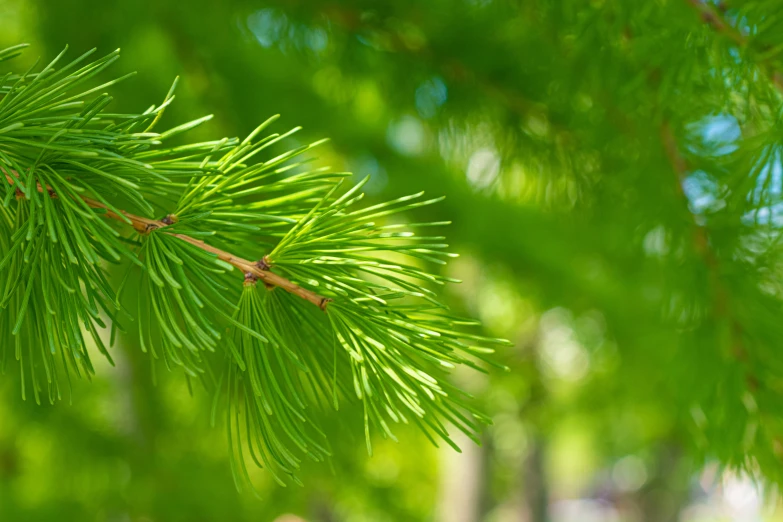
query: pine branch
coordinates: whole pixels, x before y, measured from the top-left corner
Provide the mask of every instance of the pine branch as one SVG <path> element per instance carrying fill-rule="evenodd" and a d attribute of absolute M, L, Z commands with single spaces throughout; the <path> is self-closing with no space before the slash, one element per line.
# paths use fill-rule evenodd
<path fill-rule="evenodd" d="M 743 328 L 739 321 L 731 314 L 729 290 L 722 281 L 720 275 L 721 270 L 720 261 L 711 245 L 706 227 L 698 224 L 694 218 L 692 223 L 693 233 L 694 250 L 703 260 L 708 272 L 710 284 L 715 293 L 712 310 L 715 317 L 729 322 L 732 354 L 736 359 L 741 361 L 747 357 L 747 351 L 744 347 L 742 339 Z M 673 170 L 677 176 L 677 193 L 687 205 L 688 199 L 683 189 L 683 184 L 688 173 L 688 165 L 687 161 L 678 150 L 677 141 L 668 122 L 664 122 L 661 128 L 661 136 L 665 151 Z M 752 375 L 748 375 L 747 380 L 750 387 L 754 388 L 758 386 L 758 380 Z"/>
<path fill-rule="evenodd" d="M 744 46 L 748 43 L 746 37 L 725 21 L 725 19 L 708 3 L 698 0 L 687 0 L 700 14 L 703 20 L 714 28 L 718 32 L 726 36 L 740 46 Z"/>
<path fill-rule="evenodd" d="M 390 423 L 413 423 L 434 441 L 436 436 L 452 445 L 448 425 L 476 439 L 477 427 L 490 421 L 467 402 L 469 396 L 448 382 L 449 370 L 462 364 L 484 371 L 494 347 L 509 342 L 461 331 L 478 323 L 453 316 L 428 286 L 456 282 L 427 268 L 453 256 L 442 236 L 425 232 L 448 222 L 395 223 L 396 216 L 442 199 L 421 200 L 422 193 L 359 208 L 366 179 L 341 192 L 346 175 L 323 168 L 301 170 L 307 159 L 292 160 L 321 142 L 301 146 L 261 161 L 258 154 L 298 130 L 258 137 L 276 116 L 261 124 L 246 137 L 171 146 L 162 144 L 210 119 L 206 116 L 159 133 L 152 130 L 173 98 L 173 86 L 162 104 L 137 115 L 103 112 L 112 99 L 107 94 L 93 95 L 118 79 L 74 95 L 65 93 L 117 60 L 117 52 L 76 69 L 90 52 L 59 69 L 53 68 L 62 54 L 40 72 L 5 76 L 0 85 L 0 168 L 7 183 L 0 183 L 0 275 L 0 336 L 3 358 L 11 346 L 20 369 L 23 398 L 29 374 L 36 403 L 47 388 L 50 403 L 61 398 L 59 375 L 93 375 L 89 338 L 110 361 L 110 355 L 97 330 L 111 322 L 113 344 L 122 317 L 133 319 L 121 297 L 133 267 L 141 268 L 137 297 L 138 342 L 154 366 L 156 359 L 215 390 L 215 407 L 227 397 L 228 433 L 237 485 L 249 481 L 244 462 L 244 451 L 282 483 L 296 479 L 301 454 L 320 461 L 330 453 L 306 409 L 309 402 L 337 404 L 352 397 L 363 404 L 366 445 L 371 452 L 371 428 L 393 439 Z M 104 263 L 132 263 L 120 285 L 112 285 Z M 131 226 L 142 240 L 130 241 L 102 217 Z M 212 352 L 223 353 L 221 379 L 214 377 Z M 233 285 L 226 274 L 238 268 L 245 276 L 244 286 Z M 261 244 L 272 249 L 261 260 L 247 260 Z M 162 220 L 151 219 L 161 208 L 174 210 Z M 257 281 L 286 292 L 263 292 Z M 234 428 L 245 422 L 244 436 Z"/>
<path fill-rule="evenodd" d="M 572 132 L 548 110 L 546 106 L 537 100 L 530 98 L 518 90 L 510 88 L 489 75 L 454 56 L 433 48 L 424 40 L 412 46 L 401 38 L 399 31 L 394 30 L 382 23 L 374 23 L 372 19 L 364 16 L 361 10 L 352 9 L 348 6 L 337 3 L 321 9 L 321 14 L 328 16 L 330 20 L 348 34 L 365 38 L 376 38 L 390 51 L 415 58 L 427 66 L 438 71 L 451 81 L 458 84 L 475 84 L 487 98 L 496 101 L 523 120 L 531 119 L 545 121 L 562 140 L 567 141 L 574 139 Z"/>
<path fill-rule="evenodd" d="M 752 45 L 751 40 L 739 30 L 730 24 L 720 12 L 725 12 L 726 7 L 723 3 L 719 3 L 716 10 L 711 3 L 700 0 L 687 0 L 694 9 L 698 11 L 703 21 L 709 25 L 718 33 L 729 39 L 739 46 L 744 48 Z M 783 73 L 775 68 L 774 64 L 770 63 L 770 59 L 762 60 L 763 69 L 767 70 L 770 77 L 777 90 L 783 93 Z"/>
<path fill-rule="evenodd" d="M 299 286 L 289 280 L 270 271 L 271 267 L 266 258 L 253 262 L 212 246 L 201 240 L 179 233 L 170 233 L 170 235 L 213 255 L 238 269 L 248 278 L 254 278 L 260 280 L 269 287 L 279 287 L 311 303 L 325 311 L 332 299 L 321 296 L 316 293 Z M 92 208 L 104 210 L 103 216 L 130 225 L 140 234 L 147 234 L 154 230 L 164 228 L 176 220 L 176 216 L 168 216 L 162 220 L 156 220 L 143 217 L 121 210 L 119 214 L 105 204 L 82 195 L 81 199 Z M 13 186 L 18 175 L 15 171 L 11 171 L 12 176 L 1 167 L 0 168 L 9 184 Z M 56 193 L 48 186 L 47 191 L 51 197 L 57 197 Z M 38 182 L 37 187 L 38 192 L 43 192 L 44 188 Z"/>

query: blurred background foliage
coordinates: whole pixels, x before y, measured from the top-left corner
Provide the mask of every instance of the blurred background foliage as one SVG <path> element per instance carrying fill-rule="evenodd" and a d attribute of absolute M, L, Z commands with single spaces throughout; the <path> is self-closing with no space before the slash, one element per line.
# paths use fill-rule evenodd
<path fill-rule="evenodd" d="M 781 133 L 776 69 L 783 39 L 781 10 L 775 1 L 711 3 L 683 0 L 525 0 L 338 1 L 0 0 L 0 48 L 27 41 L 34 47 L 14 62 L 16 70 L 53 57 L 68 43 L 73 51 L 122 49 L 123 57 L 112 73 L 140 72 L 112 90 L 118 109 L 139 111 L 163 99 L 175 75 L 183 78 L 166 120 L 170 125 L 212 112 L 216 117 L 192 138 L 244 135 L 272 114 L 282 113 L 285 125 L 303 125 L 302 144 L 328 135 L 330 143 L 319 150 L 319 163 L 373 177 L 366 189 L 374 197 L 387 198 L 421 190 L 448 198 L 425 213 L 454 222 L 446 234 L 460 256 L 446 271 L 465 282 L 448 290 L 451 307 L 482 320 L 488 334 L 512 339 L 516 346 L 497 355 L 512 371 L 454 377 L 495 420 L 480 448 L 462 440 L 463 454 L 433 447 L 417 433 L 404 433 L 399 444 L 378 440 L 374 457 L 367 458 L 358 423 L 353 431 L 327 426 L 337 455 L 330 468 L 316 466 L 302 475 L 306 488 L 279 488 L 262 472 L 256 475 L 263 501 L 235 492 L 222 430 L 209 428 L 210 397 L 197 388 L 191 397 L 182 378 L 158 373 L 155 387 L 147 359 L 129 337 L 116 346 L 118 367 L 100 366 L 95 382 L 77 384 L 72 405 L 39 406 L 21 401 L 13 371 L 0 384 L 0 520 L 215 521 L 397 521 L 401 520 L 570 522 L 776 520 L 772 494 L 762 495 L 749 476 L 764 476 L 771 485 L 781 481 L 780 316 Z M 736 470 L 720 474 L 719 462 Z"/>

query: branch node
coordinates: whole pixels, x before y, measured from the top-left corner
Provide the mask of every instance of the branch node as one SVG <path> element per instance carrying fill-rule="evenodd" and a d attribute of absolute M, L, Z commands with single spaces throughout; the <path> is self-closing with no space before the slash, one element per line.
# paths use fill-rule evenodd
<path fill-rule="evenodd" d="M 160 221 L 166 225 L 171 225 L 177 222 L 178 222 L 178 217 L 174 214 L 168 214 Z"/>
<path fill-rule="evenodd" d="M 333 301 L 333 299 L 325 297 L 322 297 L 320 302 L 318 306 L 321 310 L 325 312 L 327 307 L 329 303 Z"/>
<path fill-rule="evenodd" d="M 711 24 L 716 24 L 719 22 L 716 14 L 710 11 L 706 10 L 702 10 L 701 12 L 701 16 L 704 22 Z"/>
<path fill-rule="evenodd" d="M 266 271 L 270 271 L 272 266 L 268 258 L 268 256 L 265 256 L 257 261 L 256 260 L 255 266 L 261 270 Z"/>
<path fill-rule="evenodd" d="M 251 272 L 245 272 L 244 276 L 244 280 L 243 284 L 246 286 L 251 285 L 256 285 L 257 281 L 258 281 L 258 277 Z"/>

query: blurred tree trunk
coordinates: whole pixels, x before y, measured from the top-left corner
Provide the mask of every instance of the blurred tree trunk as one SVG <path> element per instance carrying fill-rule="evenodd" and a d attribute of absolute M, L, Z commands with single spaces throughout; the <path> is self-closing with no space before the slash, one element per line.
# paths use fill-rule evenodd
<path fill-rule="evenodd" d="M 482 508 L 485 485 L 485 450 L 483 446 L 478 446 L 461 432 L 456 432 L 453 439 L 462 450 L 461 454 L 446 446 L 441 450 L 440 495 L 437 507 L 437 520 L 443 522 L 479 522 Z"/>
<path fill-rule="evenodd" d="M 545 457 L 546 441 L 537 433 L 533 433 L 529 441 L 529 452 L 522 466 L 524 507 L 525 512 L 521 520 L 528 522 L 549 522 L 549 494 L 545 468 Z"/>
<path fill-rule="evenodd" d="M 310 511 L 312 518 L 310 519 L 314 522 L 336 522 L 338 519 L 334 512 L 329 498 L 325 492 L 321 492 L 313 495 L 310 499 Z"/>
<path fill-rule="evenodd" d="M 679 522 L 681 512 L 688 502 L 689 498 L 689 487 L 690 469 L 678 445 L 670 443 L 665 443 L 658 447 L 652 476 L 645 487 L 639 491 L 637 502 L 641 512 L 641 522 Z"/>
<path fill-rule="evenodd" d="M 549 503 L 549 491 L 546 470 L 546 437 L 543 431 L 542 421 L 540 413 L 546 406 L 548 392 L 542 380 L 540 353 L 541 334 L 540 330 L 522 346 L 521 357 L 521 369 L 529 386 L 529 395 L 528 399 L 521 409 L 521 415 L 528 425 L 528 452 L 525 460 L 522 465 L 521 474 L 524 501 L 523 506 L 524 512 L 519 519 L 528 522 L 550 522 Z"/>

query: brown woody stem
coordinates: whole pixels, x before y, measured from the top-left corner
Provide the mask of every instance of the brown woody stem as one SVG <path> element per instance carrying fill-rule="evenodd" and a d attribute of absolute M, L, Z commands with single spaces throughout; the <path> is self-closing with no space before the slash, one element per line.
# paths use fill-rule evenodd
<path fill-rule="evenodd" d="M 219 259 L 239 269 L 244 275 L 250 274 L 263 282 L 268 288 L 279 287 L 315 305 L 323 311 L 332 300 L 302 287 L 283 277 L 270 271 L 271 267 L 267 257 L 263 257 L 263 263 L 247 260 L 212 246 L 200 240 L 181 233 L 168 233 L 172 236 L 214 255 Z M 120 211 L 121 215 L 109 209 L 105 204 L 87 197 L 80 197 L 89 207 L 104 210 L 103 216 L 126 224 L 129 222 L 139 234 L 145 235 L 156 229 L 163 228 L 176 221 L 176 216 L 169 215 L 163 220 L 155 220 L 135 215 L 125 211 Z M 16 172 L 12 171 L 10 173 L 1 167 L 0 168 L 9 184 L 13 185 L 17 176 Z M 39 183 L 37 186 L 38 192 L 43 192 L 44 188 Z M 48 187 L 46 188 L 52 196 L 57 196 Z"/>

